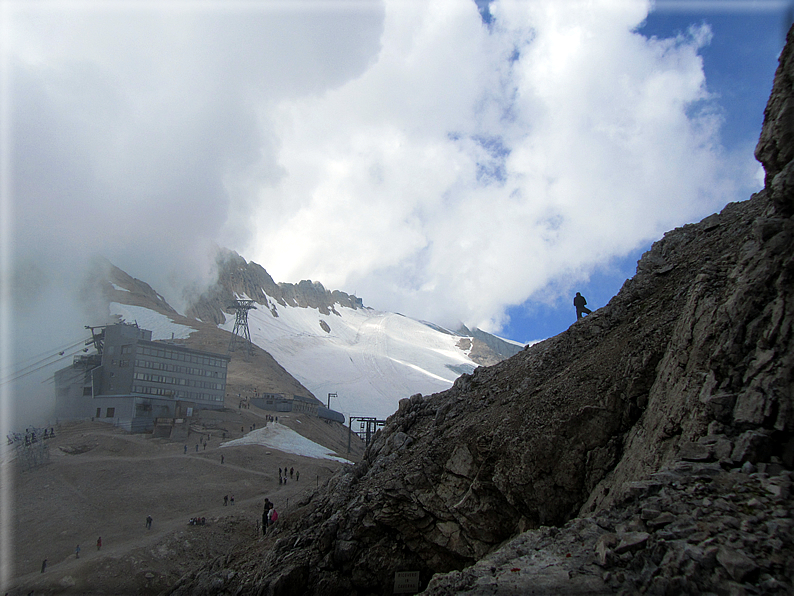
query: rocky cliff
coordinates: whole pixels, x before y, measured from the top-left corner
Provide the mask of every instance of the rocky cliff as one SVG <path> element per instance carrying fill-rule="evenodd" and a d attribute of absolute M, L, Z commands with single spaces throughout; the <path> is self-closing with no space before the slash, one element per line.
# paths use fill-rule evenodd
<path fill-rule="evenodd" d="M 397 571 L 417 571 L 427 594 L 792 593 L 794 573 L 791 472 L 794 461 L 793 341 L 794 305 L 794 203 L 792 199 L 794 120 L 791 116 L 794 40 L 789 32 L 756 154 L 767 170 L 767 187 L 748 201 L 729 205 L 720 213 L 668 233 L 639 261 L 636 274 L 609 304 L 558 335 L 493 366 L 463 376 L 445 393 L 407 398 L 368 448 L 364 460 L 306 499 L 262 541 L 217 560 L 179 582 L 172 594 L 390 594 Z"/>
<path fill-rule="evenodd" d="M 236 252 L 225 249 L 218 249 L 216 260 L 218 275 L 216 283 L 200 296 L 194 298 L 186 313 L 190 317 L 217 324 L 225 323 L 225 315 L 234 313 L 228 306 L 234 302 L 236 296 L 246 296 L 260 304 L 268 306 L 273 316 L 278 316 L 278 306 L 308 307 L 317 309 L 325 315 L 335 311 L 335 305 L 352 308 L 364 308 L 361 299 L 343 292 L 326 290 L 321 283 L 304 280 L 297 284 L 283 283 L 276 283 L 263 267 L 253 262 L 248 262 Z"/>
<path fill-rule="evenodd" d="M 266 306 L 274 317 L 279 317 L 279 306 L 313 308 L 326 315 L 336 311 L 337 306 L 355 309 L 364 308 L 362 299 L 337 290 L 328 290 L 319 282 L 304 279 L 297 284 L 285 283 L 276 283 L 263 267 L 256 263 L 247 261 L 236 252 L 225 249 L 218 249 L 216 260 L 218 275 L 215 283 L 199 296 L 193 298 L 186 314 L 201 321 L 222 324 L 233 312 L 229 305 L 233 303 L 236 296 L 247 296 L 258 304 Z M 492 365 L 518 352 L 520 347 L 476 328 L 472 331 L 463 326 L 456 333 L 462 336 L 458 348 L 468 352 L 471 359 L 479 365 Z M 444 333 L 451 332 L 430 323 L 426 324 Z"/>

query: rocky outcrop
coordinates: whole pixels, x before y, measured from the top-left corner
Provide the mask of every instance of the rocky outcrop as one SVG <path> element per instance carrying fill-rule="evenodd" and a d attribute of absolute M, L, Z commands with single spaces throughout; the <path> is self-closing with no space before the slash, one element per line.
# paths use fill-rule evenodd
<path fill-rule="evenodd" d="M 770 192 L 779 214 L 785 218 L 794 214 L 794 133 L 794 61 L 792 57 L 794 46 L 791 42 L 791 32 L 789 32 L 789 39 L 781 54 L 779 67 L 776 72 L 771 95 L 764 114 L 764 121 L 760 138 L 755 151 L 755 155 L 765 168 L 765 187 Z"/>
<path fill-rule="evenodd" d="M 88 274 L 83 280 L 81 291 L 81 301 L 85 304 L 92 306 L 94 317 L 98 313 L 107 312 L 109 303 L 114 302 L 148 308 L 171 317 L 179 316 L 166 300 L 147 283 L 131 276 L 103 257 L 95 257 L 92 261 Z"/>
<path fill-rule="evenodd" d="M 760 153 L 773 174 L 769 186 L 746 202 L 728 205 L 721 213 L 667 233 L 639 262 L 636 274 L 609 304 L 555 337 L 535 345 L 498 364 L 460 377 L 446 393 L 404 399 L 359 463 L 304 500 L 298 512 L 281 521 L 263 542 L 235 553 L 220 567 L 184 579 L 172 594 L 390 594 L 395 571 L 417 571 L 430 594 L 603 593 L 790 593 L 793 585 L 791 468 L 794 464 L 794 298 L 794 233 L 787 176 L 791 148 L 785 114 L 790 101 L 791 47 L 784 52 L 766 118 Z"/>
<path fill-rule="evenodd" d="M 490 366 L 495 364 L 518 353 L 524 347 L 506 341 L 498 337 L 481 330 L 475 327 L 473 331 L 462 325 L 457 332 L 461 335 L 465 336 L 457 346 L 464 350 L 469 350 L 469 357 L 479 365 Z"/>
<path fill-rule="evenodd" d="M 356 309 L 364 307 L 361 299 L 343 292 L 326 290 L 321 283 L 304 280 L 297 284 L 283 283 L 276 283 L 263 267 L 253 262 L 248 262 L 236 252 L 225 249 L 218 249 L 216 261 L 218 273 L 216 282 L 200 295 L 192 298 L 186 313 L 189 317 L 217 324 L 225 323 L 226 315 L 234 313 L 229 305 L 233 304 L 236 296 L 245 296 L 268 309 L 274 316 L 278 316 L 278 305 L 318 309 L 323 314 L 336 313 L 335 305 Z"/>
<path fill-rule="evenodd" d="M 764 472 L 749 464 L 726 472 L 718 463 L 681 462 L 652 475 L 647 481 L 626 484 L 614 506 L 591 517 L 578 517 L 559 528 L 549 527 L 521 534 L 464 571 L 436 575 L 423 593 L 428 596 L 459 594 L 515 594 L 594 595 L 647 593 L 652 594 L 789 594 L 794 573 L 794 523 L 791 518 L 792 473 L 779 465 L 763 466 Z"/>

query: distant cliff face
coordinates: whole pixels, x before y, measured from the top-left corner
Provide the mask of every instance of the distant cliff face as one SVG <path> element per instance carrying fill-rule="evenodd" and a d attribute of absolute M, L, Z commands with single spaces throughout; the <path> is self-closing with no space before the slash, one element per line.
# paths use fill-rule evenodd
<path fill-rule="evenodd" d="M 229 306 L 233 303 L 236 296 L 244 295 L 260 304 L 267 304 L 274 316 L 278 316 L 278 305 L 317 308 L 322 314 L 329 314 L 334 311 L 335 305 L 352 308 L 364 308 L 361 299 L 343 292 L 326 290 L 320 283 L 305 280 L 296 284 L 282 283 L 276 284 L 264 268 L 253 262 L 248 262 L 235 252 L 219 248 L 216 261 L 218 272 L 217 283 L 200 296 L 196 298 L 186 312 L 187 316 L 218 324 L 225 323 L 225 314 L 233 313 Z"/>
<path fill-rule="evenodd" d="M 179 584 L 172 594 L 225 593 L 294 594 L 388 594 L 396 571 L 417 570 L 424 586 L 433 575 L 481 563 L 464 571 L 435 576 L 430 593 L 513 594 L 536 588 L 544 593 L 634 593 L 653 586 L 653 593 L 741 593 L 743 582 L 752 581 L 762 593 L 781 593 L 792 589 L 792 469 L 794 462 L 794 223 L 792 219 L 792 68 L 792 33 L 781 61 L 757 154 L 767 168 L 767 187 L 748 201 L 729 205 L 720 213 L 667 233 L 638 263 L 637 273 L 608 305 L 557 335 L 491 367 L 460 377 L 448 392 L 405 399 L 370 446 L 364 460 L 299 505 L 300 509 L 281 520 L 265 542 L 247 548 Z M 534 529 L 572 521 L 561 529 Z"/>
<path fill-rule="evenodd" d="M 771 95 L 764 114 L 764 121 L 760 138 L 755 151 L 755 155 L 765 168 L 765 186 L 773 201 L 780 216 L 791 216 L 794 212 L 794 60 L 791 55 L 794 51 L 790 38 L 781 55 L 779 67 L 776 73 Z"/>

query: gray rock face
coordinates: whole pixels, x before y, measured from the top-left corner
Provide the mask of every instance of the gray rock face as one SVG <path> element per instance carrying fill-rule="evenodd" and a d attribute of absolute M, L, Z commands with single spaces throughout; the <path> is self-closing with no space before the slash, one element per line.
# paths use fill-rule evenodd
<path fill-rule="evenodd" d="M 790 165 L 791 145 L 786 111 L 791 100 L 792 53 L 791 42 L 785 51 L 767 112 L 759 157 L 774 175 L 769 186 L 746 202 L 728 205 L 720 214 L 667 233 L 638 263 L 637 273 L 607 306 L 571 326 L 567 331 L 491 367 L 460 377 L 448 392 L 405 399 L 359 463 L 310 496 L 263 541 L 183 581 L 172 594 L 390 594 L 395 571 L 418 571 L 427 594 L 477 594 L 750 593 L 790 593 L 794 587 L 791 469 L 794 464 L 794 329 L 794 233 L 789 186 L 776 182 Z M 229 567 L 237 572 L 219 591 L 208 582 Z"/>
<path fill-rule="evenodd" d="M 765 171 L 765 186 L 772 193 L 772 197 L 781 215 L 789 216 L 794 213 L 794 169 L 792 163 L 794 159 L 794 62 L 791 55 L 794 50 L 792 43 L 792 32 L 789 31 L 787 43 L 780 57 L 780 62 L 776 73 L 771 95 L 764 114 L 764 122 L 760 138 L 755 151 L 756 158 L 763 164 Z"/>
<path fill-rule="evenodd" d="M 680 462 L 655 474 L 640 486 L 625 487 L 614 506 L 591 517 L 578 517 L 559 528 L 546 528 L 525 532 L 465 570 L 435 575 L 423 594 L 437 596 L 456 594 L 633 594 L 643 592 L 653 594 L 790 594 L 794 562 L 794 523 L 791 518 L 791 504 L 764 488 L 770 481 L 790 483 L 791 471 L 773 477 L 765 473 L 744 474 L 739 467 L 726 471 L 718 465 Z"/>
<path fill-rule="evenodd" d="M 228 306 L 233 303 L 235 295 L 246 295 L 261 305 L 267 305 L 274 316 L 278 316 L 278 306 L 309 307 L 317 309 L 325 315 L 335 312 L 334 304 L 354 308 L 364 308 L 361 299 L 343 292 L 326 290 L 320 283 L 307 280 L 302 281 L 297 284 L 281 283 L 277 284 L 262 266 L 252 262 L 248 262 L 235 252 L 219 248 L 216 261 L 218 270 L 218 280 L 211 288 L 200 295 L 191 297 L 191 305 L 186 312 L 187 316 L 218 324 L 225 322 L 225 314 L 233 312 Z"/>

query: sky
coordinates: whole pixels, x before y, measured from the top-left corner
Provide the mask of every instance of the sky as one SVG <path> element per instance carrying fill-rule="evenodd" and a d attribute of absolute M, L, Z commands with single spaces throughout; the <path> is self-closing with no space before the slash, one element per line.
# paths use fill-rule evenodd
<path fill-rule="evenodd" d="M 225 246 L 262 265 L 278 282 L 311 279 L 361 297 L 367 306 L 453 327 L 461 322 L 524 343 L 563 332 L 574 320 L 572 293 L 582 291 L 592 309 L 604 306 L 634 272 L 638 258 L 667 230 L 700 219 L 761 188 L 762 173 L 753 153 L 791 10 L 789 1 L 501 0 L 358 0 L 101 2 L 95 1 L 0 2 L 0 142 L 0 237 L 2 378 L 29 358 L 84 335 L 83 325 L 104 324 L 102 310 L 80 286 L 97 254 L 153 286 L 178 310 L 214 279 L 214 247 Z"/>

